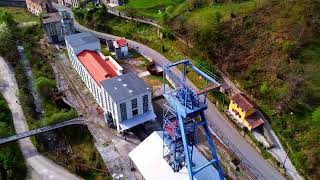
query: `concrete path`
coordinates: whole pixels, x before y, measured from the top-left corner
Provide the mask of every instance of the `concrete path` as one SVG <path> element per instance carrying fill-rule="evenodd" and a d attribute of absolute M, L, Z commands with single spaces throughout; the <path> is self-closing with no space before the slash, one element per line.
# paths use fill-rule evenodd
<path fill-rule="evenodd" d="M 41 179 L 64 180 L 72 180 L 79 179 L 78 177 L 70 173 L 62 167 L 56 164 L 50 160 L 38 153 L 37 149 L 31 142 L 30 138 L 27 138 L 19 140 L 19 145 L 28 166 L 31 167 L 31 173 L 32 179 Z M 2 57 L 0 57 L 0 80 L 7 86 L 1 88 L 1 92 L 6 100 L 11 111 L 16 132 L 17 133 L 21 133 L 29 130 L 28 126 L 18 99 L 17 96 L 18 88 L 16 80 L 13 73 Z"/>

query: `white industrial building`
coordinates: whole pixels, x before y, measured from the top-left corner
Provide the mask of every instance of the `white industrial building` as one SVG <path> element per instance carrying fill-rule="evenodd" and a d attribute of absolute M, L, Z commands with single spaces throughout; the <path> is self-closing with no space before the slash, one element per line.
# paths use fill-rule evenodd
<path fill-rule="evenodd" d="M 115 124 L 118 131 L 121 132 L 131 128 L 132 127 L 150 120 L 155 120 L 156 116 L 153 111 L 151 91 L 144 81 L 137 76 L 137 75 L 133 73 L 123 74 L 123 75 L 106 80 L 102 81 L 102 85 L 104 90 L 105 96 L 105 102 L 112 102 L 110 103 L 105 103 L 112 106 L 104 106 L 106 114 L 105 119 L 107 123 Z"/>
<path fill-rule="evenodd" d="M 164 158 L 163 159 L 164 154 L 163 153 L 167 151 L 169 147 L 164 147 L 163 136 L 162 131 L 155 131 L 142 142 L 134 149 L 128 154 L 133 163 L 143 176 L 143 179 L 148 180 L 189 180 L 188 170 L 185 166 L 178 172 L 174 172 L 172 168 Z M 194 175 L 194 180 L 213 180 L 220 179 L 218 171 L 212 166 L 206 166 L 203 170 Z M 194 169 L 198 168 L 209 162 L 201 153 L 197 148 L 194 148 L 192 156 L 193 156 L 193 161 Z M 162 149 L 166 148 L 166 150 Z"/>
<path fill-rule="evenodd" d="M 71 63 L 94 97 L 99 106 L 104 110 L 105 120 L 107 123 L 111 123 L 116 127 L 118 132 L 122 132 L 144 122 L 155 119 L 155 115 L 153 111 L 151 100 L 151 90 L 146 85 L 143 80 L 134 74 L 123 74 L 123 68 L 110 56 L 105 57 L 101 52 L 100 43 L 98 39 L 91 33 L 79 33 L 64 37 L 65 39 L 66 45 Z"/>

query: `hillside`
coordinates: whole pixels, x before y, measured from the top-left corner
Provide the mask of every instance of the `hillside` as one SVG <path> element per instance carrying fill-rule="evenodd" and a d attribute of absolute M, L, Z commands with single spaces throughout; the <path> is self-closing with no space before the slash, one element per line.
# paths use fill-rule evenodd
<path fill-rule="evenodd" d="M 310 179 L 320 179 L 320 167 L 318 166 L 320 158 L 320 77 L 318 73 L 320 69 L 320 10 L 320 0 L 285 0 L 281 1 L 255 0 L 177 0 L 173 1 L 163 0 L 158 0 L 153 3 L 147 3 L 143 0 L 127 0 L 126 6 L 118 8 L 126 11 L 131 15 L 143 16 L 154 19 L 166 27 L 163 40 L 158 38 L 156 28 L 140 24 L 114 17 L 106 16 L 103 7 L 98 11 L 83 9 L 76 10 L 75 14 L 80 22 L 94 29 L 121 36 L 141 42 L 161 52 L 169 59 L 176 60 L 186 56 L 190 57 L 205 68 L 213 71 L 212 64 L 214 64 L 240 86 L 242 90 L 254 99 L 268 119 L 272 127 L 282 142 L 296 168 L 306 177 Z M 182 45 L 169 35 L 171 31 L 180 36 L 185 40 L 192 43 L 193 48 Z"/>
<path fill-rule="evenodd" d="M 320 10 L 320 2 L 312 0 L 293 0 L 291 1 L 276 1 L 264 3 L 264 5 L 246 14 L 233 15 L 229 20 L 221 22 L 214 26 L 208 25 L 201 27 L 202 33 L 196 36 L 194 30 L 182 33 L 197 44 L 200 48 L 206 50 L 205 54 L 223 71 L 236 82 L 240 84 L 241 88 L 255 99 L 268 118 L 273 128 L 280 138 L 287 149 L 291 158 L 298 170 L 311 179 L 318 179 L 320 175 L 320 168 L 318 164 L 320 157 L 320 90 L 320 78 L 319 74 L 320 66 Z M 200 37 L 205 43 L 198 42 Z"/>
<path fill-rule="evenodd" d="M 193 50 L 188 56 L 208 59 L 240 86 L 242 90 L 254 99 L 268 119 L 274 130 L 281 140 L 297 169 L 306 177 L 313 179 L 320 179 L 320 168 L 318 164 L 320 157 L 320 107 L 320 77 L 319 73 L 320 67 L 320 0 L 295 0 L 275 1 L 253 0 L 222 1 L 208 0 L 186 0 L 177 2 L 176 8 L 171 9 L 167 2 L 162 0 L 162 17 L 161 22 L 194 46 Z M 139 7 L 138 17 L 143 12 L 155 13 L 148 8 Z M 142 0 L 129 0 L 129 5 Z M 159 2 L 158 5 L 152 9 L 157 9 Z M 153 17 L 151 14 L 146 17 Z"/>

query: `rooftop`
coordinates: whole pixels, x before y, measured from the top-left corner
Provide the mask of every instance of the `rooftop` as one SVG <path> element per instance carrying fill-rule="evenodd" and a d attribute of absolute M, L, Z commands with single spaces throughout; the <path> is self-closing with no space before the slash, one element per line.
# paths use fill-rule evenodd
<path fill-rule="evenodd" d="M 42 21 L 43 19 L 43 24 L 51 23 L 55 22 L 59 22 L 61 19 L 61 17 L 59 13 L 57 12 L 55 13 L 49 13 L 43 16 Z"/>
<path fill-rule="evenodd" d="M 250 125 L 252 129 L 253 129 L 263 124 L 264 124 L 264 122 L 262 118 L 258 113 L 257 110 L 256 112 L 246 118 L 246 120 Z"/>
<path fill-rule="evenodd" d="M 233 95 L 231 99 L 234 102 L 245 112 L 246 112 L 253 108 L 254 107 L 254 103 L 244 94 L 241 93 L 237 93 Z"/>
<path fill-rule="evenodd" d="M 92 77 L 96 82 L 99 86 L 101 83 L 101 81 L 117 76 L 117 73 L 115 67 L 110 60 L 106 59 L 106 60 L 101 57 L 96 51 L 84 50 L 77 56 L 80 61 Z"/>
<path fill-rule="evenodd" d="M 128 73 L 117 77 L 102 81 L 101 83 L 104 88 L 115 102 L 117 102 L 127 98 L 147 92 L 151 91 L 149 87 L 146 85 L 144 81 L 135 74 L 133 73 Z"/>
<path fill-rule="evenodd" d="M 120 47 L 127 46 L 127 42 L 125 38 L 121 38 L 121 39 L 116 40 L 117 45 Z"/>
<path fill-rule="evenodd" d="M 59 11 L 59 15 L 60 14 L 62 19 L 67 20 L 72 19 L 71 14 L 66 10 L 62 10 L 64 11 Z"/>
<path fill-rule="evenodd" d="M 65 35 L 65 39 L 68 43 L 69 44 L 73 47 L 82 45 L 90 43 L 99 42 L 98 38 L 91 33 L 87 32 L 82 32 L 84 33 L 78 33 L 66 36 Z"/>
<path fill-rule="evenodd" d="M 163 146 L 162 131 L 156 131 L 149 136 L 141 143 L 134 149 L 129 153 L 129 156 L 143 176 L 147 180 L 189 180 L 188 172 L 186 167 L 184 167 L 178 172 L 174 172 L 173 170 L 167 162 L 163 157 Z M 218 172 L 213 166 L 207 166 L 196 174 L 195 173 L 194 180 L 209 180 L 220 179 Z M 206 164 L 208 161 L 199 151 L 197 148 L 194 148 L 192 156 L 193 158 L 194 169 L 198 168 L 202 165 Z"/>
<path fill-rule="evenodd" d="M 35 3 L 38 3 L 39 4 L 44 2 L 44 0 L 28 0 Z"/>

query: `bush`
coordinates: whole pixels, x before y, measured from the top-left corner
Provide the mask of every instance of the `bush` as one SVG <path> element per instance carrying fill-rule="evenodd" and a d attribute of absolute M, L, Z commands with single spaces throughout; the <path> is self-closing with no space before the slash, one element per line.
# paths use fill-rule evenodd
<path fill-rule="evenodd" d="M 78 116 L 76 111 L 73 109 L 69 110 L 65 110 L 49 113 L 52 115 L 48 116 L 47 116 L 40 121 L 39 122 L 41 127 L 44 126 L 56 123 L 61 122 L 68 120 L 70 120 L 77 117 Z"/>
<path fill-rule="evenodd" d="M 171 30 L 167 28 L 166 28 L 162 30 L 163 38 L 170 39 L 168 40 L 173 40 L 174 38 L 174 36 Z"/>
<path fill-rule="evenodd" d="M 25 179 L 26 174 L 27 170 L 23 157 L 19 149 L 19 146 L 15 143 L 9 143 L 11 144 L 2 145 L 0 149 L 0 179 Z M 2 96 L 0 94 L 0 136 L 8 136 L 13 134 L 14 132 L 12 119 L 11 112 L 6 102 Z"/>
<path fill-rule="evenodd" d="M 40 77 L 36 79 L 35 85 L 36 89 L 45 100 L 46 100 L 50 99 L 51 95 L 53 92 L 56 86 L 55 83 L 55 81 L 51 79 L 49 79 L 45 77 Z"/>

